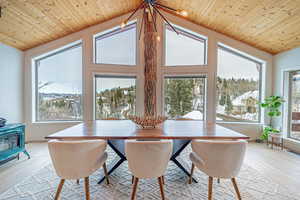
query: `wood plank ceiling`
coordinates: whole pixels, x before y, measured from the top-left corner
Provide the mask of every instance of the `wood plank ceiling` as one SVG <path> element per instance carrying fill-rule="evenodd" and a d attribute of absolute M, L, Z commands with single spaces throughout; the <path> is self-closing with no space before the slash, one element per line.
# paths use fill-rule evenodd
<path fill-rule="evenodd" d="M 187 19 L 195 23 L 224 34 L 255 47 L 274 54 L 300 46 L 300 0 L 158 0 L 162 3 L 176 9 L 183 9 L 187 10 L 189 14 Z M 0 0 L 0 6 L 2 6 L 2 16 L 0 19 L 0 42 L 4 43 L 22 50 L 25 50 L 78 31 L 95 24 L 97 24 L 128 12 L 136 8 L 141 0 L 37 0 Z"/>

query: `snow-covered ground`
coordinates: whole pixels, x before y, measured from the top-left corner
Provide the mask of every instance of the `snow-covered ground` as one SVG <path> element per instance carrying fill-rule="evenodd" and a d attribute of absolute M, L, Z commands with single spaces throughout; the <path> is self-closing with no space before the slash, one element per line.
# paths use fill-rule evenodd
<path fill-rule="evenodd" d="M 258 90 L 253 90 L 255 91 L 250 91 L 243 94 L 235 98 L 232 102 L 233 105 L 236 106 L 244 105 L 244 100 L 245 100 L 251 97 L 251 98 L 258 99 L 259 99 L 259 94 Z"/>
<path fill-rule="evenodd" d="M 197 120 L 203 120 L 203 114 L 199 111 L 192 111 L 183 116 L 183 118 L 185 118 Z"/>
<path fill-rule="evenodd" d="M 192 111 L 183 116 L 183 118 L 186 118 L 196 120 L 204 120 L 203 115 L 203 113 L 199 111 L 195 110 L 193 111 Z M 217 117 L 217 120 L 223 120 L 221 119 Z"/>

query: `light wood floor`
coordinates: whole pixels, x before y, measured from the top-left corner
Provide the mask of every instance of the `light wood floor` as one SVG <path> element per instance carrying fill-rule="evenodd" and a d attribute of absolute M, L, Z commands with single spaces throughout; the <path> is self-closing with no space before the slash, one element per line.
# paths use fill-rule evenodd
<path fill-rule="evenodd" d="M 300 178 L 300 155 L 299 155 L 285 151 L 275 150 L 268 149 L 265 144 L 249 143 L 245 163 L 271 179 L 276 182 L 283 184 L 289 187 L 292 192 L 299 192 Z M 29 177 L 45 166 L 51 163 L 47 147 L 47 143 L 31 143 L 26 145 L 26 147 L 32 157 L 29 161 L 25 155 L 21 155 L 21 159 L 19 161 L 15 160 L 0 166 L 0 194 L 6 190 L 10 187 L 16 184 L 24 179 Z"/>

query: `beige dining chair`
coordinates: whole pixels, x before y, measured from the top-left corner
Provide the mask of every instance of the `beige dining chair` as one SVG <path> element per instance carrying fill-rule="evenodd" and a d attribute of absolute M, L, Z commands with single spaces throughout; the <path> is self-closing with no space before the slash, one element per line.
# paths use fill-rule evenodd
<path fill-rule="evenodd" d="M 203 172 L 209 176 L 208 189 L 208 200 L 212 200 L 212 192 L 213 178 L 230 179 L 232 182 L 237 195 L 238 199 L 241 200 L 241 196 L 235 178 L 238 174 L 241 168 L 243 162 L 246 149 L 247 141 L 242 140 L 232 141 L 195 140 L 194 140 L 192 142 L 192 148 L 193 152 L 189 154 L 192 162 L 191 175 L 189 181 L 190 185 L 192 182 L 192 177 L 194 170 L 195 166 Z"/>
<path fill-rule="evenodd" d="M 129 169 L 133 175 L 134 179 L 134 182 L 132 191 L 131 200 L 134 200 L 136 195 L 137 187 L 139 179 L 158 178 L 158 182 L 160 187 L 161 196 L 163 200 L 165 199 L 164 191 L 163 187 L 164 181 L 163 176 L 168 164 L 170 158 L 172 153 L 173 144 L 171 140 L 145 141 L 130 140 L 126 140 L 125 145 L 125 150 L 126 156 L 128 161 Z"/>
<path fill-rule="evenodd" d="M 105 152 L 107 144 L 105 140 L 92 140 L 70 141 L 51 140 L 48 142 L 48 146 L 53 165 L 57 174 L 61 179 L 55 196 L 55 200 L 59 199 L 59 196 L 62 190 L 64 183 L 66 179 L 73 179 L 78 180 L 84 177 L 86 196 L 86 200 L 90 200 L 89 185 L 89 176 L 97 170 L 102 166 L 103 166 L 107 184 L 109 184 L 109 182 L 106 165 L 106 161 L 108 156 L 106 152 Z"/>

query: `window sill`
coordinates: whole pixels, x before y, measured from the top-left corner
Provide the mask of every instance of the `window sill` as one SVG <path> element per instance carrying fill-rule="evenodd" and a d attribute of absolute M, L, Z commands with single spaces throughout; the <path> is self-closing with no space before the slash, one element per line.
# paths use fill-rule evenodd
<path fill-rule="evenodd" d="M 30 123 L 34 124 L 70 124 L 74 123 L 75 124 L 81 123 L 84 121 L 37 121 L 33 122 Z"/>
<path fill-rule="evenodd" d="M 299 144 L 300 146 L 300 140 L 295 139 L 291 138 L 284 138 L 284 140 L 294 143 Z"/>
<path fill-rule="evenodd" d="M 263 126 L 264 124 L 260 122 L 229 122 L 225 121 L 227 122 L 223 121 L 216 121 L 217 124 L 239 124 L 254 125 L 259 125 Z"/>

